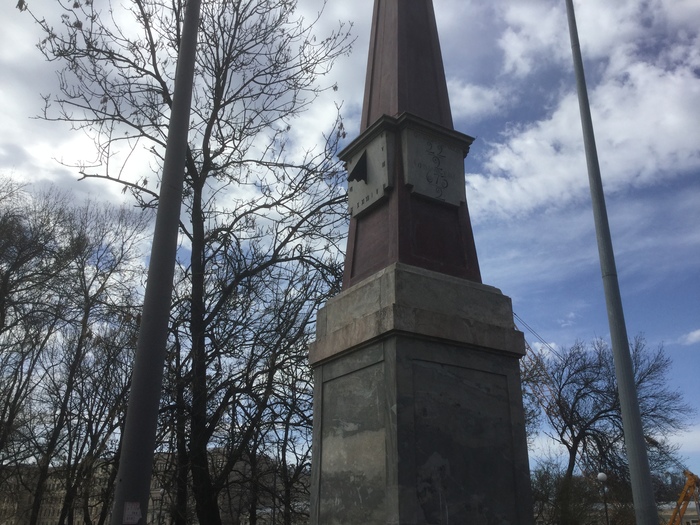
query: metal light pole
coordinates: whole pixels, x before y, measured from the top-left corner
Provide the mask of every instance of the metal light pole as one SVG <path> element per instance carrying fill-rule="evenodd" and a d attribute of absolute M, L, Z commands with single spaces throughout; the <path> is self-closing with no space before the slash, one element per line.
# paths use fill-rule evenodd
<path fill-rule="evenodd" d="M 640 412 L 620 292 L 597 154 L 574 11 L 573 0 L 566 0 L 567 12 L 582 124 L 594 218 L 611 338 L 621 409 L 624 434 L 629 466 L 635 512 L 637 525 L 658 525 L 658 514 L 655 504 L 648 459 L 644 438 Z"/>
<path fill-rule="evenodd" d="M 200 0 L 187 0 L 184 17 L 161 185 L 147 281 L 124 431 L 111 520 L 111 525 L 142 525 L 146 520 L 156 437 L 157 419 L 161 393 L 178 234 L 193 83 L 197 36 L 200 12 Z"/>
<path fill-rule="evenodd" d="M 606 523 L 606 525 L 610 525 L 609 518 L 607 500 L 607 485 L 606 487 L 607 476 L 605 473 L 601 472 L 597 474 L 597 478 L 601 483 L 603 495 L 604 508 Z"/>

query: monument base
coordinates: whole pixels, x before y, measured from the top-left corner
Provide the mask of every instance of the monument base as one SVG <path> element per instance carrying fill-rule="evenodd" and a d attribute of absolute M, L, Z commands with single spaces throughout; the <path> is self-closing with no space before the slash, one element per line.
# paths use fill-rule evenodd
<path fill-rule="evenodd" d="M 495 288 L 397 263 L 352 287 L 330 301 L 317 315 L 317 340 L 310 349 L 310 360 L 315 375 L 311 523 L 316 525 L 459 524 L 529 524 L 533 523 L 527 450 L 518 362 L 524 351 L 524 335 L 514 329 L 511 302 Z"/>

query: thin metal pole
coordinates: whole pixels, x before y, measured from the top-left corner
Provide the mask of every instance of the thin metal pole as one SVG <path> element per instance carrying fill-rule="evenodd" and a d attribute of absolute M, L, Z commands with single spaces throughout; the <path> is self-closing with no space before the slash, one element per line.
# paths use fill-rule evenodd
<path fill-rule="evenodd" d="M 579 101 L 594 218 L 611 338 L 621 409 L 625 444 L 627 451 L 636 521 L 637 525 L 658 525 L 658 512 L 655 504 L 649 465 L 642 424 L 622 304 L 600 172 L 576 23 L 573 4 L 573 0 L 566 0 L 569 27 Z"/>
<path fill-rule="evenodd" d="M 201 0 L 187 0 L 183 22 L 181 43 L 179 52 L 158 207 L 145 294 L 134 365 L 111 521 L 111 525 L 133 525 L 146 523 L 155 445 L 158 414 L 162 384 L 177 245 L 189 125 L 200 9 Z"/>

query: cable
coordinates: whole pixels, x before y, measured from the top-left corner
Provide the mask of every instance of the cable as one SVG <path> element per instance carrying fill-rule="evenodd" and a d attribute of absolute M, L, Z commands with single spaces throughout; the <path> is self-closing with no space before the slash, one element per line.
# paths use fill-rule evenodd
<path fill-rule="evenodd" d="M 522 326 L 524 327 L 549 350 L 554 355 L 561 360 L 563 360 L 563 357 L 546 341 L 527 323 L 516 313 L 514 311 L 513 313 L 514 318 L 519 321 Z"/>

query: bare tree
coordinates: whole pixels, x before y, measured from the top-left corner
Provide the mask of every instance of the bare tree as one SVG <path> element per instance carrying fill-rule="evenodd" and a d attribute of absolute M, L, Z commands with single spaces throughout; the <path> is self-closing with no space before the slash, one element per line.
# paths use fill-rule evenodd
<path fill-rule="evenodd" d="M 32 197 L 20 187 L 9 180 L 2 180 L 0 194 L 0 378 L 0 460 L 3 464 L 20 463 L 32 455 L 19 430 L 30 417 L 28 400 L 37 385 L 37 369 L 41 355 L 62 324 L 60 308 L 49 291 L 70 262 L 70 247 L 64 242 L 68 216 L 64 209 L 65 201 L 58 197 L 45 194 Z"/>
<path fill-rule="evenodd" d="M 161 419 L 172 434 L 163 433 L 163 444 L 175 445 L 174 518 L 183 524 L 190 491 L 194 497 L 200 523 L 221 523 L 217 501 L 263 421 L 287 415 L 270 409 L 279 377 L 297 368 L 319 304 L 337 289 L 340 272 L 340 242 L 346 226 L 343 174 L 334 153 L 344 133 L 341 120 L 330 118 L 327 136 L 310 139 L 303 148 L 291 140 L 295 117 L 312 104 L 321 91 L 334 88 L 317 83 L 350 45 L 347 29 L 341 24 L 324 36 L 314 34 L 326 1 L 319 1 L 320 12 L 307 19 L 300 13 L 295 0 L 235 0 L 231 2 L 203 2 L 189 145 L 187 151 L 182 239 L 172 321 L 167 393 Z M 60 63 L 60 93 L 46 97 L 45 119 L 69 122 L 93 136 L 98 154 L 97 163 L 79 165 L 81 176 L 105 179 L 122 185 L 142 207 L 154 207 L 171 102 L 175 60 L 179 44 L 183 1 L 136 0 L 124 7 L 72 1 L 63 4 L 62 20 L 57 25 L 29 10 L 46 33 L 40 47 L 48 59 Z M 130 155 L 141 158 L 148 153 L 153 172 L 128 170 Z M 210 461 L 213 450 L 223 460 Z"/>
<path fill-rule="evenodd" d="M 277 401 L 275 406 L 277 424 L 272 430 L 272 444 L 274 448 L 277 468 L 275 479 L 278 497 L 278 505 L 283 518 L 278 521 L 284 525 L 292 525 L 296 523 L 306 523 L 309 510 L 307 505 L 309 501 L 311 464 L 310 447 L 312 435 L 311 407 L 313 398 L 312 383 L 309 369 L 300 365 L 294 369 L 297 374 L 282 379 L 276 393 Z"/>
<path fill-rule="evenodd" d="M 143 270 L 139 248 L 148 224 L 146 213 L 88 203 L 75 205 L 67 195 L 53 189 L 34 194 L 10 184 L 13 199 L 0 199 L 0 305 L 2 309 L 0 335 L 0 461 L 3 467 L 0 492 L 18 489 L 18 511 L 28 523 L 37 523 L 46 502 L 48 480 L 56 481 L 63 491 L 59 523 L 73 523 L 80 499 L 86 524 L 97 512 L 90 506 L 108 503 L 90 484 L 97 480 L 103 485 L 105 477 L 96 473 L 113 462 L 117 432 L 122 423 L 130 370 L 130 354 L 135 343 L 136 313 Z"/>
<path fill-rule="evenodd" d="M 595 478 L 577 475 L 566 482 L 564 470 L 556 458 L 548 458 L 538 462 L 531 474 L 531 484 L 533 492 L 534 514 L 535 521 L 544 525 L 580 525 L 598 523 L 602 513 L 600 506 L 601 498 L 600 486 L 596 483 Z M 562 490 L 564 483 L 568 486 L 565 497 Z"/>
<path fill-rule="evenodd" d="M 613 358 L 607 343 L 599 339 L 588 345 L 580 342 L 560 352 L 529 350 L 533 353 L 525 360 L 524 387 L 530 394 L 530 399 L 537 399 L 545 424 L 539 429 L 566 450 L 564 466 L 558 486 L 559 498 L 571 499 L 572 481 L 577 473 L 587 475 L 604 472 L 608 475 L 608 486 L 615 491 L 618 501 L 624 503 L 631 500 L 624 439 Z M 632 341 L 630 346 L 645 436 L 649 445 L 652 471 L 663 472 L 678 463 L 674 446 L 670 444 L 669 437 L 685 429 L 688 416 L 694 410 L 684 402 L 680 392 L 669 388 L 668 375 L 671 363 L 662 346 L 655 349 L 648 348 L 643 337 L 639 336 Z M 560 508 L 572 509 L 559 500 Z"/>
<path fill-rule="evenodd" d="M 43 290 L 44 295 L 53 296 L 60 313 L 61 328 L 42 353 L 36 373 L 39 381 L 31 400 L 43 413 L 43 421 L 35 421 L 32 428 L 33 444 L 37 468 L 30 524 L 37 524 L 48 477 L 62 474 L 65 491 L 64 504 L 59 523 L 71 522 L 79 485 L 87 475 L 90 460 L 99 455 L 116 432 L 124 412 L 128 370 L 116 365 L 114 357 L 105 353 L 115 349 L 105 341 L 117 330 L 126 328 L 125 320 L 132 317 L 137 299 L 137 286 L 143 269 L 139 259 L 139 248 L 147 224 L 145 215 L 130 211 L 87 203 L 78 208 L 68 209 L 69 216 L 64 233 L 65 244 L 70 247 L 70 258 L 59 279 Z M 131 339 L 125 341 L 118 336 L 112 341 L 123 343 L 117 347 L 117 354 L 132 350 L 133 330 Z M 110 359 L 106 376 L 95 376 L 102 359 Z M 90 390 L 96 387 L 101 388 L 99 393 Z"/>

